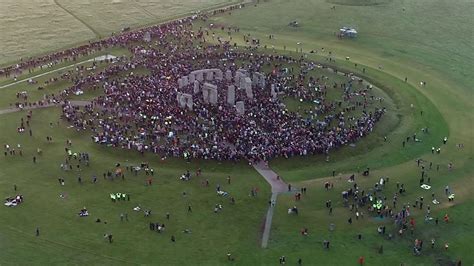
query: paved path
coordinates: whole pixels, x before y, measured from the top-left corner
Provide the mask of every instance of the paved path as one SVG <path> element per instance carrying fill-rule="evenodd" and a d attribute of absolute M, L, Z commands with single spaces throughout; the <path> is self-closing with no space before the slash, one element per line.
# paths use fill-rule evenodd
<path fill-rule="evenodd" d="M 5 114 L 23 111 L 24 110 L 30 110 L 44 108 L 59 106 L 59 104 L 46 104 L 48 105 L 44 105 L 40 106 L 38 105 L 30 107 L 26 107 L 22 109 L 18 108 L 12 108 L 0 109 L 0 115 Z M 70 101 L 71 104 L 77 106 L 85 106 L 91 104 L 91 102 L 89 101 Z"/>
<path fill-rule="evenodd" d="M 270 198 L 271 203 L 267 211 L 265 222 L 263 235 L 262 236 L 262 245 L 261 243 L 262 248 L 266 248 L 268 245 L 268 240 L 269 240 L 272 221 L 274 209 L 277 201 L 277 198 L 279 194 L 287 191 L 288 185 L 280 178 L 277 179 L 277 174 L 272 170 L 268 166 L 265 162 L 262 161 L 253 165 L 254 169 L 261 175 L 262 175 L 267 182 L 271 185 L 272 191 L 271 200 Z"/>
<path fill-rule="evenodd" d="M 279 193 L 287 191 L 288 185 L 282 180 L 277 178 L 278 175 L 272 170 L 271 170 L 265 162 L 261 161 L 261 162 L 254 164 L 253 165 L 253 166 L 258 173 L 260 173 L 271 186 L 272 190 L 272 193 Z"/>
<path fill-rule="evenodd" d="M 73 67 L 79 65 L 84 64 L 90 62 L 98 61 L 102 61 L 106 59 L 112 59 L 116 58 L 115 56 L 111 55 L 102 55 L 104 56 L 100 56 L 90 59 L 86 60 L 73 64 L 62 67 L 45 72 L 37 75 L 22 79 L 15 82 L 0 86 L 0 89 L 6 88 L 20 83 L 25 82 L 31 79 L 35 79 L 39 77 L 43 76 L 56 72 Z"/>

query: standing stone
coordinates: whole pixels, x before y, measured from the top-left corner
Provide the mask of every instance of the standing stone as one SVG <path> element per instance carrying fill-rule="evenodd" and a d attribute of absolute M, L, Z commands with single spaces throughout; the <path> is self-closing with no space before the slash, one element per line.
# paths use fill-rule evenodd
<path fill-rule="evenodd" d="M 217 103 L 217 86 L 209 83 L 204 83 L 202 91 L 203 91 L 203 100 L 205 103 L 209 103 L 210 102 L 213 104 Z"/>
<path fill-rule="evenodd" d="M 242 115 L 245 113 L 245 109 L 244 102 L 242 101 L 237 101 L 236 104 L 236 110 L 237 114 Z"/>
<path fill-rule="evenodd" d="M 209 97 L 209 102 L 214 105 L 217 104 L 218 98 L 217 88 L 212 88 L 208 91 L 210 92 Z"/>
<path fill-rule="evenodd" d="M 235 103 L 235 87 L 234 85 L 230 85 L 228 86 L 227 95 L 227 103 L 230 105 L 234 105 Z"/>
<path fill-rule="evenodd" d="M 181 108 L 185 108 L 186 106 L 187 99 L 185 95 L 186 94 L 181 94 L 180 97 L 179 101 L 179 105 Z"/>
<path fill-rule="evenodd" d="M 236 73 L 234 77 L 234 85 L 239 88 L 240 88 L 240 74 L 238 74 Z"/>
<path fill-rule="evenodd" d="M 148 31 L 144 33 L 143 40 L 146 42 L 151 42 L 151 33 Z"/>
<path fill-rule="evenodd" d="M 232 74 L 231 70 L 227 70 L 225 73 L 225 76 L 226 80 L 230 81 L 231 79 L 232 81 Z"/>
<path fill-rule="evenodd" d="M 193 89 L 193 93 L 195 94 L 199 93 L 200 89 L 200 84 L 198 80 L 194 80 L 194 85 L 193 83 L 194 88 Z"/>
<path fill-rule="evenodd" d="M 271 92 L 271 96 L 274 100 L 275 99 L 277 98 L 277 94 L 275 90 L 275 88 L 272 83 Z"/>
<path fill-rule="evenodd" d="M 194 83 L 195 79 L 195 75 L 192 73 L 188 75 L 189 79 L 189 83 L 191 84 Z"/>
<path fill-rule="evenodd" d="M 193 99 L 191 98 L 189 98 L 187 104 L 189 110 L 192 111 L 193 109 Z"/>
<path fill-rule="evenodd" d="M 191 112 L 193 109 L 193 99 L 192 95 L 188 94 L 184 94 L 186 95 L 186 105 Z"/>
<path fill-rule="evenodd" d="M 254 72 L 256 73 L 253 73 L 253 78 L 252 82 L 254 86 L 257 86 L 261 88 L 265 87 L 265 75 L 262 74 L 258 72 Z"/>
<path fill-rule="evenodd" d="M 238 72 L 235 73 L 235 77 L 234 82 L 235 86 L 236 86 L 243 89 L 242 84 L 243 86 L 242 79 L 246 77 L 243 73 L 238 71 Z"/>
<path fill-rule="evenodd" d="M 259 78 L 258 80 L 257 72 L 255 72 L 254 74 L 253 72 L 252 79 L 252 86 L 256 86 L 254 87 L 258 86 Z"/>
<path fill-rule="evenodd" d="M 204 81 L 203 72 L 202 70 L 197 70 L 199 71 L 194 71 L 196 76 L 196 79 L 200 82 Z"/>
<path fill-rule="evenodd" d="M 188 86 L 189 82 L 188 80 L 188 76 L 184 76 L 180 79 L 182 79 L 183 85 L 184 86 Z"/>
<path fill-rule="evenodd" d="M 203 101 L 206 103 L 209 103 L 209 89 L 205 86 L 204 85 L 202 92 L 203 97 Z"/>
<path fill-rule="evenodd" d="M 262 75 L 262 76 L 259 82 L 258 86 L 261 88 L 265 88 L 266 84 L 266 80 L 265 76 Z"/>
<path fill-rule="evenodd" d="M 240 73 L 244 76 L 249 76 L 248 73 L 248 71 L 244 69 L 241 68 L 236 71 L 236 72 Z"/>
<path fill-rule="evenodd" d="M 242 89 L 244 88 L 244 77 L 246 76 L 241 75 L 243 74 L 239 72 L 235 72 L 235 86 L 236 86 Z"/>
<path fill-rule="evenodd" d="M 243 81 L 243 87 L 245 90 L 246 94 L 248 98 L 253 98 L 252 83 L 251 79 L 248 77 L 247 77 L 243 79 L 244 83 Z"/>
<path fill-rule="evenodd" d="M 206 80 L 208 81 L 212 81 L 214 78 L 214 74 L 213 70 L 207 70 L 206 75 Z"/>
<path fill-rule="evenodd" d="M 223 72 L 219 69 L 215 69 L 214 71 L 215 75 L 215 79 L 220 80 L 224 79 L 223 78 Z"/>
<path fill-rule="evenodd" d="M 244 80 L 245 88 L 251 88 L 252 86 L 252 81 L 250 77 L 246 77 L 242 80 Z"/>

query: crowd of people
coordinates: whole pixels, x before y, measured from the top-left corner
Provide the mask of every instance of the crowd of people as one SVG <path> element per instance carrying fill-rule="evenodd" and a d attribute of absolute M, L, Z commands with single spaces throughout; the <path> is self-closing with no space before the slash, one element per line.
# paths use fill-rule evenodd
<path fill-rule="evenodd" d="M 158 153 L 166 156 L 222 160 L 246 159 L 251 161 L 266 160 L 277 157 L 287 157 L 317 154 L 328 154 L 330 150 L 352 143 L 371 132 L 384 113 L 386 109 L 371 107 L 371 103 L 378 101 L 370 93 L 370 88 L 355 88 L 355 78 L 347 77 L 347 83 L 328 84 L 327 77 L 312 77 L 311 72 L 316 65 L 301 58 L 259 53 L 250 48 L 240 52 L 232 45 L 217 38 L 219 45 L 206 44 L 206 38 L 216 38 L 206 29 L 195 30 L 192 23 L 198 19 L 206 19 L 207 14 L 201 14 L 160 25 L 113 35 L 108 38 L 38 58 L 23 60 L 17 65 L 6 67 L 0 70 L 5 76 L 18 75 L 26 70 L 31 71 L 46 64 L 56 64 L 67 61 L 76 61 L 79 57 L 92 54 L 110 47 L 120 47 L 128 49 L 132 54 L 131 58 L 121 57 L 101 71 L 87 72 L 83 66 L 77 66 L 75 71 L 69 71 L 51 81 L 66 80 L 74 84 L 59 94 L 46 95 L 40 102 L 28 103 L 28 94 L 18 93 L 16 107 L 63 103 L 63 116 L 78 129 L 92 129 L 94 142 L 116 147 Z M 266 74 L 266 88 L 254 90 L 254 99 L 245 99 L 243 90 L 236 92 L 236 97 L 245 101 L 245 115 L 238 115 L 233 106 L 226 105 L 225 88 L 234 81 L 225 79 L 215 82 L 220 89 L 218 106 L 212 106 L 204 103 L 199 95 L 194 95 L 194 112 L 185 111 L 177 106 L 176 96 L 178 92 L 177 80 L 194 70 L 204 68 L 217 68 L 234 72 L 239 68 L 245 68 L 249 73 L 258 72 L 266 73 L 269 67 L 272 71 Z M 271 97 L 270 86 L 284 97 L 292 97 L 300 101 L 316 103 L 310 114 L 310 118 L 295 112 L 289 111 L 279 98 Z M 93 90 L 104 89 L 105 94 L 83 109 L 78 108 L 67 101 L 67 97 L 80 91 Z M 339 90 L 343 95 L 340 100 L 330 100 L 326 97 L 328 90 Z M 233 6 L 212 13 L 229 12 L 241 6 Z M 134 69 L 147 69 L 149 74 L 134 74 Z M 187 92 L 193 91 L 190 84 L 181 91 Z M 143 38 L 149 34 L 152 41 L 147 43 Z M 361 115 L 350 115 L 361 110 Z"/>
<path fill-rule="evenodd" d="M 301 58 L 297 59 L 286 56 L 260 54 L 250 50 L 239 51 L 227 41 L 211 46 L 204 42 L 210 32 L 203 29 L 193 30 L 191 20 L 182 20 L 163 27 L 149 29 L 153 38 L 153 44 L 145 44 L 132 37 L 127 44 L 132 56 L 108 67 L 98 73 L 77 79 L 64 95 L 100 86 L 106 94 L 99 97 L 88 106 L 80 108 L 67 102 L 62 106 L 64 118 L 79 130 L 90 129 L 93 133 L 93 141 L 110 146 L 137 150 L 142 153 L 148 151 L 166 156 L 222 160 L 246 159 L 251 161 L 266 160 L 277 157 L 287 157 L 317 154 L 328 154 L 330 150 L 352 143 L 371 132 L 384 113 L 386 109 L 372 107 L 372 103 L 380 101 L 371 95 L 369 87 L 356 88 L 356 79 L 346 76 L 347 83 L 327 84 L 327 78 L 310 76 L 316 65 Z M 266 76 L 266 87 L 261 89 L 253 88 L 253 98 L 246 98 L 242 89 L 236 92 L 237 99 L 245 102 L 245 115 L 238 114 L 233 106 L 226 103 L 226 87 L 234 82 L 226 79 L 213 81 L 220 88 L 217 106 L 206 104 L 198 93 L 193 97 L 193 112 L 179 108 L 176 98 L 178 91 L 177 80 L 196 69 L 215 68 L 234 72 L 239 68 L 243 68 L 250 73 L 257 72 L 265 73 L 266 68 L 272 69 Z M 271 97 L 271 86 L 283 97 L 292 97 L 301 101 L 315 103 L 310 117 L 288 110 L 280 97 Z M 331 100 L 326 97 L 327 90 L 338 90 L 342 95 L 341 99 Z M 149 70 L 149 74 L 133 74 L 136 68 Z M 178 90 L 189 93 L 192 89 L 192 84 Z"/>

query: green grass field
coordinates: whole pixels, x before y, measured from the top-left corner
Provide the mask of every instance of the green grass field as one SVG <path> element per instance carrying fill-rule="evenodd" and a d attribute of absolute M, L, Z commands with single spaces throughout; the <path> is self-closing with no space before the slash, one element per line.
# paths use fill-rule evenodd
<path fill-rule="evenodd" d="M 472 72 L 474 39 L 472 29 L 474 2 L 466 0 L 451 2 L 436 0 L 405 1 L 401 0 L 283 0 L 261 1 L 257 4 L 195 24 L 206 28 L 210 23 L 240 27 L 240 33 L 232 33 L 232 41 L 244 46 L 243 34 L 261 39 L 261 51 L 288 54 L 299 57 L 296 48 L 302 48 L 308 58 L 363 77 L 378 87 L 375 94 L 386 98 L 385 104 L 389 111 L 371 134 L 351 147 L 345 147 L 330 154 L 328 163 L 324 156 L 300 157 L 272 160 L 269 165 L 286 181 L 297 187 L 308 187 L 308 193 L 297 203 L 292 194 L 283 194 L 278 197 L 268 249 L 260 248 L 261 235 L 271 188 L 247 163 L 221 163 L 210 161 L 194 161 L 190 163 L 177 159 L 160 160 L 158 156 L 113 149 L 91 143 L 89 135 L 75 131 L 59 120 L 59 107 L 33 111 L 33 137 L 15 132 L 25 112 L 0 115 L 0 143 L 15 147 L 18 142 L 22 145 L 24 156 L 0 156 L 0 195 L 6 197 L 14 194 L 13 185 L 26 197 L 25 203 L 16 208 L 0 207 L 0 265 L 90 264 L 237 265 L 276 265 L 280 256 L 286 256 L 288 265 L 296 265 L 299 257 L 305 265 L 356 265 L 359 257 L 364 256 L 368 265 L 452 265 L 460 259 L 464 265 L 474 265 L 472 224 L 473 214 L 473 101 L 474 76 Z M 82 22 L 73 19 L 61 8 L 49 1 L 29 3 L 0 0 L 1 9 L 0 22 L 0 64 L 82 42 L 96 36 Z M 440 225 L 422 222 L 425 211 L 413 210 L 412 215 L 417 219 L 417 227 L 413 235 L 398 236 L 392 221 L 375 219 L 365 212 L 365 217 L 349 225 L 346 220 L 355 214 L 342 206 L 341 192 L 352 185 L 345 180 L 350 174 L 362 172 L 367 167 L 372 168 L 370 177 L 357 176 L 357 183 L 364 188 L 372 186 L 382 175 L 391 178 L 383 193 L 389 197 L 396 191 L 396 182 L 405 184 L 408 193 L 400 197 L 399 204 L 412 203 L 422 195 L 428 202 L 434 192 L 442 203 L 432 206 L 432 216 L 440 218 Z M 84 2 L 57 1 L 103 36 L 124 26 L 139 26 L 226 1 L 182 1 L 182 5 L 166 1 L 114 1 L 107 3 L 92 0 Z M 78 152 L 87 151 L 92 157 L 91 165 L 81 172 L 84 185 L 77 184 L 78 171 L 63 172 L 58 166 L 64 159 L 64 142 L 72 140 L 72 149 Z M 137 165 L 148 161 L 155 170 L 153 186 L 144 186 L 147 178 L 142 172 L 136 176 L 128 172 L 124 180 L 103 180 L 102 173 L 115 168 L 115 164 Z M 40 99 L 43 93 L 24 83 L 1 89 L 0 109 L 8 108 L 18 91 L 27 90 L 33 99 Z M 434 164 L 433 169 L 427 171 L 433 189 L 428 191 L 418 187 L 419 171 L 414 161 L 419 158 Z M 334 34 L 341 26 L 355 26 L 360 34 L 355 40 L 338 39 Z M 203 176 L 188 182 L 179 181 L 178 177 L 187 170 L 193 172 L 198 168 L 203 169 Z M 131 201 L 112 203 L 108 196 L 112 191 L 131 194 Z M 235 205 L 215 193 L 217 183 L 237 199 Z M 411 247 L 416 237 L 425 241 L 422 256 L 414 256 Z M 148 230 L 149 221 L 165 223 L 167 227 L 163 234 Z M 401 142 L 416 133 L 423 141 L 402 148 Z M 446 184 L 457 194 L 454 202 L 448 202 L 443 194 Z M 379 225 L 385 225 L 394 238 L 390 241 L 376 232 Z M 138 205 L 153 210 L 149 219 L 131 209 Z M 80 218 L 75 214 L 86 205 L 91 217 Z M 296 111 L 300 107 L 297 100 L 287 99 L 287 107 Z M 68 84 L 56 84 L 45 89 L 50 93 L 59 91 Z M 59 26 L 51 30 L 48 16 L 52 11 Z M 287 210 L 297 204 L 301 213 L 297 216 L 288 215 Z M 110 246 L 103 237 L 104 233 L 113 233 L 115 242 Z M 44 151 L 35 165 L 31 161 L 38 147 Z M 325 181 L 334 182 L 335 189 L 326 192 L 323 186 Z M 212 210 L 215 204 L 224 204 L 223 213 L 215 214 Z M 335 206 L 331 216 L 325 207 L 327 199 Z M 322 240 L 331 240 L 331 250 L 324 250 Z M 257 197 L 249 196 L 250 190 L 257 186 L 260 192 Z M 431 154 L 431 146 L 443 148 L 441 154 Z M 120 222 L 119 214 L 128 213 L 129 221 Z M 215 33 L 229 40 L 227 32 L 216 29 Z M 60 186 L 57 179 L 60 175 L 66 179 L 66 186 Z M 441 219 L 448 212 L 452 222 L 445 224 Z M 304 238 L 299 232 L 305 226 L 310 234 Z M 77 97 L 83 99 L 98 96 L 98 92 Z M 236 261 L 227 262 L 226 253 L 232 253 Z M 288 22 L 298 20 L 299 27 L 289 27 Z M 91 182 L 92 174 L 99 177 L 97 185 Z M 55 142 L 47 143 L 45 136 L 53 136 Z M 35 237 L 35 227 L 40 227 L 41 236 Z M 127 51 L 115 50 L 111 54 L 122 55 Z M 436 239 L 435 249 L 430 247 L 431 238 Z M 336 62 L 328 62 L 329 50 Z M 177 243 L 171 243 L 170 235 L 176 235 Z M 226 176 L 232 176 L 232 184 L 227 185 Z M 445 146 L 441 143 L 445 135 L 449 140 Z M 169 221 L 164 218 L 167 211 L 172 215 Z M 0 85 L 8 84 L 11 80 L 2 79 Z M 201 185 L 208 178 L 211 187 Z M 186 212 L 189 204 L 194 208 L 192 213 Z M 191 235 L 181 232 L 187 228 L 191 229 Z M 454 170 L 449 171 L 447 165 L 454 163 Z M 58 75 L 53 72 L 40 80 Z M 31 31 L 39 37 L 27 37 Z M 335 225 L 334 231 L 328 230 L 331 223 Z M 427 81 L 427 86 L 420 86 L 420 81 Z M 381 244 L 384 248 L 383 254 L 378 253 Z M 449 243 L 449 250 L 443 248 L 444 243 Z M 107 6 L 107 13 L 98 11 Z M 429 135 L 420 130 L 427 127 Z M 65 200 L 58 196 L 67 193 Z M 330 177 L 334 169 L 337 177 Z M 94 223 L 99 217 L 103 223 Z"/>

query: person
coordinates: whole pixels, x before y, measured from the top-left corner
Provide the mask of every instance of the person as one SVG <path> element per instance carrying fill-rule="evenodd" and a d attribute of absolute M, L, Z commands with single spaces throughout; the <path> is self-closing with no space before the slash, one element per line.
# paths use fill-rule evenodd
<path fill-rule="evenodd" d="M 449 218 L 448 214 L 445 214 L 444 219 L 445 222 L 448 223 L 449 223 Z"/>
<path fill-rule="evenodd" d="M 358 261 L 359 265 L 364 265 L 365 261 L 365 259 L 362 255 L 361 257 L 359 257 Z"/>
<path fill-rule="evenodd" d="M 279 259 L 279 263 L 282 265 L 284 265 L 286 263 L 286 259 L 285 256 L 281 256 Z"/>
<path fill-rule="evenodd" d="M 308 229 L 307 228 L 303 228 L 301 231 L 301 235 L 306 236 L 308 236 Z"/>
<path fill-rule="evenodd" d="M 40 235 L 40 231 L 38 227 L 36 229 L 36 236 L 38 237 Z"/>
<path fill-rule="evenodd" d="M 108 234 L 107 236 L 109 243 L 112 243 L 113 239 L 112 241 L 113 237 L 112 234 Z"/>
<path fill-rule="evenodd" d="M 330 242 L 328 240 L 324 240 L 323 242 L 323 246 L 325 249 L 329 249 Z"/>
<path fill-rule="evenodd" d="M 171 241 L 174 242 L 176 241 L 175 237 L 173 234 L 171 237 Z"/>

